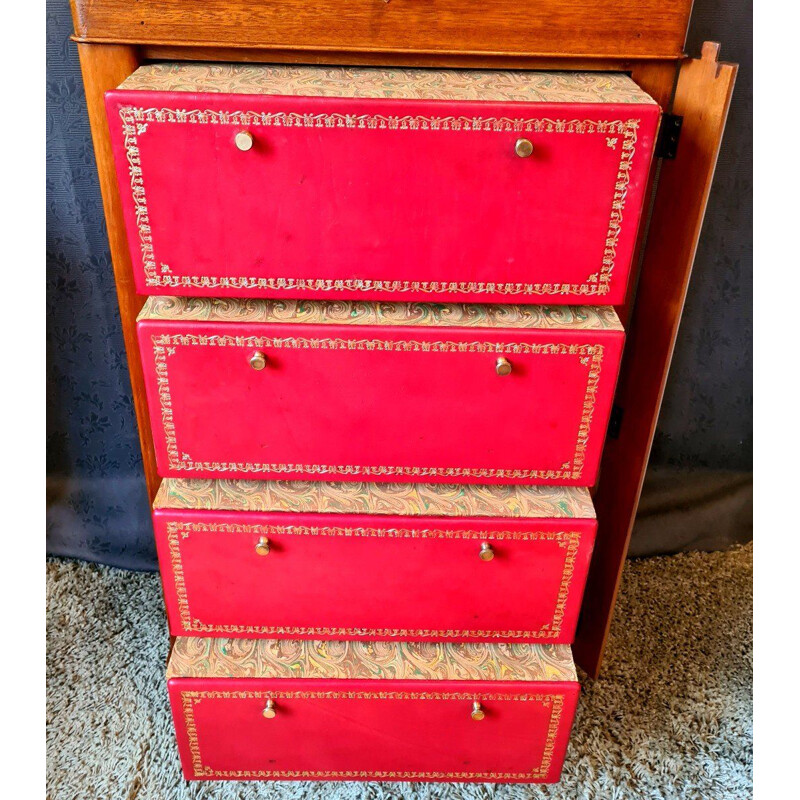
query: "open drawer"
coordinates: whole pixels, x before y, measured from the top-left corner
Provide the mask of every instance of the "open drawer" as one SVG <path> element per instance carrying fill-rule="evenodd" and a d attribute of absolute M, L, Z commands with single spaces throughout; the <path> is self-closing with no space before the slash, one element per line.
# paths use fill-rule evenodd
<path fill-rule="evenodd" d="M 158 465 L 161 476 L 423 482 L 594 484 L 616 381 L 625 333 L 611 307 L 486 306 L 200 299 L 151 297 L 139 317 L 138 330 Z"/>
<path fill-rule="evenodd" d="M 463 781 L 554 782 L 559 778 L 579 692 L 569 646 L 331 642 L 177 638 L 168 665 L 169 693 L 184 773 L 190 779 Z"/>
<path fill-rule="evenodd" d="M 597 526 L 588 491 L 581 487 L 552 487 L 232 481 L 164 479 L 154 504 L 154 524 L 170 630 L 173 635 L 356 639 L 572 642 Z"/>
<path fill-rule="evenodd" d="M 306 66 L 155 64 L 143 66 L 107 97 L 107 110 L 137 287 L 141 293 L 230 296 L 620 304 L 624 300 L 660 114 L 659 106 L 625 74 L 310 67 Z"/>

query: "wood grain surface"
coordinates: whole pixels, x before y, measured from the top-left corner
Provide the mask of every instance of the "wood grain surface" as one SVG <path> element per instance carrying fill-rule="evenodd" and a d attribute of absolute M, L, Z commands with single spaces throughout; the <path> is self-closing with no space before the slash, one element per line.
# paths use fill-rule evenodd
<path fill-rule="evenodd" d="M 437 53 L 642 58 L 680 58 L 692 3 L 688 0 L 537 0 L 536 4 L 507 0 L 318 0 L 276 0 L 267 3 L 249 0 L 205 0 L 201 3 L 188 3 L 183 0 L 103 0 L 72 0 L 76 37 L 81 41 L 168 45 L 209 45 L 239 48 L 357 52 Z"/>
<path fill-rule="evenodd" d="M 619 438 L 607 440 L 595 502 L 599 528 L 574 649 L 575 661 L 591 675 L 597 676 L 602 658 L 660 408 L 723 133 L 737 69 L 735 65 L 717 62 L 719 44 L 706 42 L 700 59 L 687 59 L 681 67 L 673 103 L 673 112 L 685 117 L 676 159 L 663 161 L 615 400 L 623 414 Z"/>

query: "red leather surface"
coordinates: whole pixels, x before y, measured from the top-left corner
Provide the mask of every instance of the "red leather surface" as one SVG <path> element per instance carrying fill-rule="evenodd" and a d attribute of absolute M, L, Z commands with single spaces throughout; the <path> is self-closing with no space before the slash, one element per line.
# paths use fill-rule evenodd
<path fill-rule="evenodd" d="M 346 681 L 178 678 L 169 680 L 169 691 L 184 773 L 188 779 L 218 779 L 431 780 L 519 782 L 555 782 L 559 777 L 579 691 L 577 682 L 546 683 L 411 681 Z M 479 699 L 487 715 L 480 722 L 470 719 L 474 699 Z M 260 714 L 268 697 L 273 699 L 277 716 L 267 720 Z"/>
<path fill-rule="evenodd" d="M 596 528 L 595 520 L 543 519 L 509 520 L 424 518 L 307 514 L 158 510 L 154 511 L 155 530 L 171 634 L 175 635 L 289 638 L 374 639 L 570 642 L 574 633 Z M 496 556 L 489 562 L 478 558 L 483 541 L 490 542 Z M 270 554 L 261 557 L 254 549 L 261 536 L 269 538 Z"/>
<path fill-rule="evenodd" d="M 231 296 L 300 296 L 332 298 L 621 304 L 624 299 L 659 113 L 656 105 L 485 103 L 247 96 L 118 91 L 107 94 L 107 108 L 138 291 L 142 293 Z M 232 139 L 242 128 L 252 132 L 256 145 L 248 152 L 237 151 Z M 535 149 L 529 159 L 516 156 L 513 145 L 520 135 L 531 139 Z M 241 123 L 241 111 L 270 122 Z"/>
<path fill-rule="evenodd" d="M 622 331 L 536 330 L 346 328 L 342 326 L 221 323 L 143 320 L 138 327 L 158 465 L 162 477 L 314 478 L 324 480 L 421 481 L 432 482 L 593 484 L 607 425 L 623 340 Z M 267 353 L 268 368 L 255 372 L 247 362 L 257 348 Z M 511 375 L 497 376 L 494 363 L 501 353 L 514 364 Z"/>

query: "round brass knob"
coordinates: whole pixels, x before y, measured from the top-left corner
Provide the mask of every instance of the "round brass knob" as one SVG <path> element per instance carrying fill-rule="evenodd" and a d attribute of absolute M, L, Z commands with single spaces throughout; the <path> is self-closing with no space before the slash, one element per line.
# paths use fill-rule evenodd
<path fill-rule="evenodd" d="M 276 711 L 274 707 L 273 699 L 268 699 L 264 708 L 262 712 L 262 716 L 267 719 L 273 719 L 276 715 Z"/>
<path fill-rule="evenodd" d="M 479 701 L 474 701 L 472 706 L 471 719 L 476 721 L 480 721 L 484 719 L 485 713 L 483 710 Z"/>
<path fill-rule="evenodd" d="M 534 147 L 531 141 L 525 138 L 521 138 L 516 141 L 514 148 L 516 155 L 522 158 L 528 158 L 533 152 Z"/>
<path fill-rule="evenodd" d="M 248 131 L 240 131 L 235 134 L 234 140 L 236 147 L 241 151 L 248 151 L 253 147 L 254 141 L 253 135 Z"/>
<path fill-rule="evenodd" d="M 254 370 L 259 371 L 263 370 L 266 366 L 267 362 L 267 357 L 265 353 L 261 351 L 255 351 L 252 355 L 249 360 L 250 365 Z"/>
<path fill-rule="evenodd" d="M 259 540 L 255 546 L 255 552 L 260 556 L 265 556 L 269 554 L 270 550 L 270 546 L 268 538 L 266 536 L 262 536 Z"/>
<path fill-rule="evenodd" d="M 483 542 L 480 547 L 479 556 L 481 560 L 486 561 L 491 561 L 494 557 L 494 551 L 490 543 L 486 542 Z"/>
<path fill-rule="evenodd" d="M 506 376 L 512 372 L 512 365 L 510 361 L 502 356 L 497 359 L 496 364 L 496 371 L 498 375 L 502 376 Z"/>

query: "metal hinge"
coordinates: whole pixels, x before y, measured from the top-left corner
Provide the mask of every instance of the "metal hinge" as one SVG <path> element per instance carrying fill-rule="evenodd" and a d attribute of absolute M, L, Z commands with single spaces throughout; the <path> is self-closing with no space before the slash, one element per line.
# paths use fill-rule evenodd
<path fill-rule="evenodd" d="M 683 117 L 679 115 L 669 114 L 664 114 L 661 119 L 661 123 L 657 141 L 655 147 L 655 158 L 675 159 L 676 155 L 683 122 Z"/>
<path fill-rule="evenodd" d="M 618 439 L 620 433 L 624 411 L 620 406 L 614 405 L 612 408 L 609 420 L 607 437 L 611 439 Z"/>

